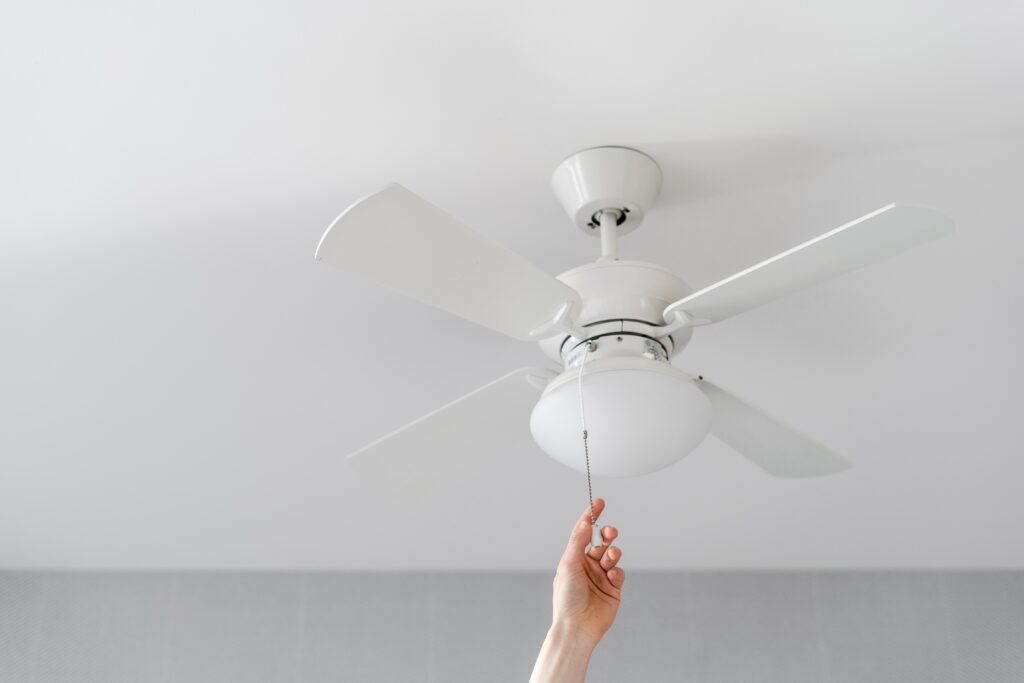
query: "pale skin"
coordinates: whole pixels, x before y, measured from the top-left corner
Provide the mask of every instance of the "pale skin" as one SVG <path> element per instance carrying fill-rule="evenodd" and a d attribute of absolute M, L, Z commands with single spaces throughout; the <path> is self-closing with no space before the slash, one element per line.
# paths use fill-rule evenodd
<path fill-rule="evenodd" d="M 591 511 L 588 505 L 574 527 L 556 573 L 553 584 L 553 612 L 552 623 L 535 664 L 530 683 L 582 683 L 594 648 L 613 623 L 620 603 L 625 574 L 617 565 L 622 555 L 621 550 L 612 544 L 619 532 L 614 527 L 606 526 L 601 529 L 602 546 L 588 549 L 591 539 Z M 593 513 L 596 520 L 606 506 L 602 499 L 595 499 Z"/>

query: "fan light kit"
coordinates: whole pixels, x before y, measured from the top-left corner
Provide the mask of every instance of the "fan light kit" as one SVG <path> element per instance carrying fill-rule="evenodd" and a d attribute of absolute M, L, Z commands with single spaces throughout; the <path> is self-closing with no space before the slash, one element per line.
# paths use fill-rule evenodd
<path fill-rule="evenodd" d="M 671 465 L 695 449 L 710 432 L 774 476 L 800 477 L 829 474 L 848 468 L 848 460 L 713 383 L 672 366 L 671 359 L 686 347 L 695 327 L 713 323 L 953 231 L 952 220 L 932 208 L 892 203 L 695 292 L 684 280 L 660 265 L 618 257 L 618 237 L 637 229 L 659 194 L 663 176 L 657 162 L 642 152 L 624 147 L 597 147 L 574 154 L 557 166 L 551 182 L 555 195 L 576 227 L 601 241 L 601 258 L 553 277 L 501 245 L 471 229 L 396 183 L 351 205 L 328 228 L 317 247 L 316 258 L 435 307 L 520 340 L 536 342 L 561 371 L 524 367 L 351 454 L 349 459 L 376 474 L 394 474 L 412 460 L 413 443 L 464 449 L 494 436 L 495 422 L 528 414 L 533 440 L 553 459 L 578 471 L 587 471 L 587 457 L 580 442 L 581 392 L 585 392 L 590 468 L 597 476 L 643 475 Z M 498 429 L 526 429 L 511 422 Z"/>

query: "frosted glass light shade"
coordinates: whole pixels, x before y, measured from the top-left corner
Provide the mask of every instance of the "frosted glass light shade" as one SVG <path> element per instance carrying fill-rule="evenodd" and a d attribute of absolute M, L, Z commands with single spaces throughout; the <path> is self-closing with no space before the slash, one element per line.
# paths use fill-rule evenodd
<path fill-rule="evenodd" d="M 679 460 L 692 451 L 709 433 L 711 418 L 711 406 L 709 400 L 689 376 L 665 362 L 636 357 L 614 357 L 587 361 L 583 375 L 583 390 L 592 473 L 596 476 L 635 476 L 657 471 Z M 531 413 L 531 430 L 536 443 L 552 458 L 578 471 L 586 471 L 581 431 L 578 368 L 571 368 L 551 381 Z"/>

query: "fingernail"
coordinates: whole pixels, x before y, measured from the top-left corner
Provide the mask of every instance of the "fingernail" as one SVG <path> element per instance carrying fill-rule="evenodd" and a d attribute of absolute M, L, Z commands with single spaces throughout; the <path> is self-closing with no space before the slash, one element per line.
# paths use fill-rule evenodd
<path fill-rule="evenodd" d="M 577 525 L 577 529 L 578 531 L 582 531 L 586 529 L 588 525 L 585 521 L 580 521 Z"/>

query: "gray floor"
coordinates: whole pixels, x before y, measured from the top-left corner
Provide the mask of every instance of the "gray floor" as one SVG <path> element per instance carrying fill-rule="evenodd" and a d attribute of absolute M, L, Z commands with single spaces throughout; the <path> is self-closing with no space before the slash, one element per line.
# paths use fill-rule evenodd
<path fill-rule="evenodd" d="M 550 574 L 120 573 L 0 573 L 0 681 L 155 682 L 173 681 L 444 682 L 526 681 L 549 618 Z M 588 681 L 867 682 L 1024 681 L 1024 573 L 809 572 L 805 573 L 635 573 L 630 576 L 619 622 L 594 657 Z"/>

